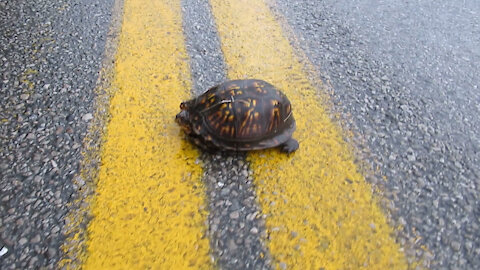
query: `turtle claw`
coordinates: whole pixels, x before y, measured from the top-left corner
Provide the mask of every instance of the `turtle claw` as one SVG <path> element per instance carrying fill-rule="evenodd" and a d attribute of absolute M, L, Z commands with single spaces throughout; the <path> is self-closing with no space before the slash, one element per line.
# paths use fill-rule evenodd
<path fill-rule="evenodd" d="M 281 145 L 281 150 L 282 152 L 291 153 L 295 151 L 299 148 L 299 144 L 298 141 L 292 138 L 291 138 L 285 142 L 285 143 Z"/>

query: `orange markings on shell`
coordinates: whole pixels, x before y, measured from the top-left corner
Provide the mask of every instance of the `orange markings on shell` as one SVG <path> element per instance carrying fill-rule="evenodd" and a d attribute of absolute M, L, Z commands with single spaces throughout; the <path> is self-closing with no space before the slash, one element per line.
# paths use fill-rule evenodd
<path fill-rule="evenodd" d="M 279 126 L 280 122 L 280 112 L 279 108 L 274 108 L 272 111 L 272 113 L 270 121 L 269 129 L 268 129 L 270 132 L 273 131 Z"/>
<path fill-rule="evenodd" d="M 260 83 L 256 81 L 251 84 L 256 88 L 263 88 L 265 85 L 262 83 Z"/>
<path fill-rule="evenodd" d="M 228 86 L 228 90 L 236 90 L 241 88 L 236 84 L 232 84 Z"/>
<path fill-rule="evenodd" d="M 225 132 L 227 135 L 230 133 L 230 126 L 225 126 L 223 127 L 222 127 L 220 131 L 220 135 L 224 135 Z"/>
<path fill-rule="evenodd" d="M 241 100 L 242 104 L 247 108 L 250 107 L 250 100 L 248 99 L 246 100 Z"/>
<path fill-rule="evenodd" d="M 223 124 L 227 121 L 228 117 L 229 116 L 225 114 L 222 119 L 221 124 Z"/>
<path fill-rule="evenodd" d="M 245 126 L 247 126 L 247 125 L 251 120 L 253 118 L 252 113 L 254 109 L 252 108 L 247 111 L 245 119 L 242 123 L 240 129 L 242 134 L 246 134 L 242 131 L 244 131 Z"/>
<path fill-rule="evenodd" d="M 218 122 L 222 117 L 223 116 L 221 112 L 222 111 L 218 111 L 213 114 L 210 114 L 207 118 L 210 123 Z"/>

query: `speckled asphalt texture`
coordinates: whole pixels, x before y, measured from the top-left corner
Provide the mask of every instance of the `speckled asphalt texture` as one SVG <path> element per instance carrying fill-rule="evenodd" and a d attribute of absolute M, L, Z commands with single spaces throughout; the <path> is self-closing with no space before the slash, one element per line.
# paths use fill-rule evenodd
<path fill-rule="evenodd" d="M 367 178 L 380 189 L 389 201 L 384 205 L 391 215 L 394 223 L 403 227 L 397 238 L 415 256 L 429 261 L 432 269 L 480 269 L 480 92 L 480 3 L 474 0 L 456 1 L 408 1 L 388 0 L 378 1 L 356 0 L 352 1 L 270 0 L 271 7 L 286 24 L 297 44 L 319 71 L 316 75 L 331 87 L 334 110 L 338 112 L 345 128 L 354 131 L 353 139 L 361 158 L 372 166 L 375 173 Z M 54 269 L 60 258 L 68 204 L 77 195 L 72 179 L 78 173 L 83 140 L 93 113 L 94 90 L 103 56 L 106 37 L 110 22 L 113 0 L 31 1 L 0 1 L 0 269 Z M 248 165 L 243 154 L 204 154 L 202 159 L 210 211 L 208 232 L 215 259 L 220 267 L 227 269 L 269 268 L 269 254 L 261 240 L 264 236 L 264 219 L 259 213 Z M 217 35 L 206 1 L 183 0 L 184 28 L 194 84 L 194 95 L 227 78 Z M 240 245 L 253 247 L 239 252 Z"/>
<path fill-rule="evenodd" d="M 430 260 L 433 269 L 478 269 L 480 265 L 480 99 L 479 85 L 480 81 L 480 7 L 479 1 L 401 1 L 395 0 L 373 1 L 319 1 L 310 0 L 296 1 L 278 0 L 271 3 L 277 13 L 286 20 L 298 39 L 301 48 L 320 71 L 318 75 L 333 88 L 332 101 L 343 116 L 345 126 L 355 132 L 359 145 L 377 172 L 370 180 L 385 190 L 384 194 L 390 201 L 386 206 L 392 214 L 396 224 L 404 227 L 399 242 L 414 245 L 414 255 Z M 422 252 L 421 246 L 426 246 L 430 252 Z"/>
<path fill-rule="evenodd" d="M 103 55 L 106 36 L 109 24 L 112 1 L 83 0 L 63 1 L 25 1 L 0 1 L 0 147 L 0 242 L 8 247 L 10 252 L 0 257 L 0 269 L 55 269 L 61 255 L 60 248 L 64 238 L 64 219 L 68 210 L 66 205 L 74 199 L 76 187 L 71 182 L 80 165 L 82 144 L 93 111 L 94 89 Z"/>

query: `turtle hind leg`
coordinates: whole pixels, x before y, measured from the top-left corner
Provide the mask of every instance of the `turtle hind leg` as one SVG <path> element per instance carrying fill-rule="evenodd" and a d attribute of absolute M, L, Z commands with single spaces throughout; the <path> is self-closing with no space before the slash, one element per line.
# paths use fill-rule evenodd
<path fill-rule="evenodd" d="M 298 141 L 292 138 L 291 138 L 285 142 L 281 146 L 280 144 L 281 150 L 282 152 L 291 153 L 295 151 L 299 148 L 299 144 Z"/>

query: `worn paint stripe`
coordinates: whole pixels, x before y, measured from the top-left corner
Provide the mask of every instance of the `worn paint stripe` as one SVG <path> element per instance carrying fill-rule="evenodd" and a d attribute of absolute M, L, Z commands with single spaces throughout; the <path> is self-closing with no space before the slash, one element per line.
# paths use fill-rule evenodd
<path fill-rule="evenodd" d="M 277 267 L 301 269 L 407 269 L 405 256 L 392 237 L 393 231 L 372 195 L 372 188 L 358 171 L 353 161 L 352 152 L 342 139 L 341 132 L 329 118 L 317 91 L 308 78 L 305 71 L 306 66 L 300 62 L 294 51 L 268 7 L 263 1 L 249 0 L 210 0 L 218 28 L 230 78 L 258 78 L 267 80 L 282 89 L 291 100 L 298 127 L 294 135 L 300 142 L 300 150 L 289 156 L 278 152 L 278 150 L 260 151 L 249 155 L 262 210 L 267 217 L 267 228 L 269 232 L 269 248 Z"/>
<path fill-rule="evenodd" d="M 209 267 L 209 243 L 205 236 L 205 189 L 200 180 L 202 168 L 194 163 L 199 153 L 183 140 L 181 131 L 174 121 L 175 114 L 179 111 L 179 102 L 189 97 L 190 87 L 189 69 L 183 39 L 180 1 L 159 0 L 155 1 L 139 0 L 126 0 L 124 4 L 124 14 L 116 60 L 113 86 L 116 92 L 110 103 L 111 120 L 108 125 L 101 155 L 101 164 L 91 212 L 93 217 L 88 226 L 87 258 L 84 265 L 85 269 L 108 269 L 112 268 L 133 269 L 204 269 Z"/>

